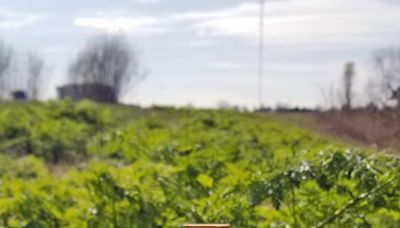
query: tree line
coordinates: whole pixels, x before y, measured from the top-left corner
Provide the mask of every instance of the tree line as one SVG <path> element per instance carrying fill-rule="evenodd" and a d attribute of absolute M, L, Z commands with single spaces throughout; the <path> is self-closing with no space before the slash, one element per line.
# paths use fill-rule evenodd
<path fill-rule="evenodd" d="M 107 35 L 100 35 L 90 38 L 83 48 L 79 51 L 74 59 L 69 63 L 68 72 L 66 72 L 68 84 L 98 84 L 109 87 L 118 101 L 129 89 L 131 89 L 146 76 L 144 71 L 139 64 L 137 53 L 124 35 Z M 31 52 L 18 56 L 14 49 L 4 41 L 0 41 L 0 95 L 3 99 L 9 93 L 16 90 L 23 90 L 31 100 L 37 100 L 47 80 L 43 77 L 48 77 L 45 73 L 46 62 L 42 56 L 35 52 Z"/>
<path fill-rule="evenodd" d="M 45 67 L 45 63 L 44 59 L 40 55 L 35 52 L 29 52 L 25 54 L 21 59 L 18 59 L 15 50 L 11 46 L 7 44 L 3 41 L 0 41 L 0 96 L 5 97 L 8 90 L 17 90 L 24 89 L 32 100 L 37 100 L 40 90 L 42 81 L 42 77 L 43 71 Z"/>
<path fill-rule="evenodd" d="M 384 108 L 393 108 L 400 109 L 400 48 L 392 47 L 377 50 L 372 53 L 372 57 L 370 63 L 372 77 L 368 80 L 363 97 L 367 99 L 366 107 L 375 109 Z M 330 109 L 339 109 L 347 111 L 357 108 L 356 95 L 355 85 L 356 75 L 356 67 L 354 62 L 347 62 L 344 66 L 343 74 L 341 79 L 341 83 L 337 86 L 333 84 L 328 85 L 328 87 L 320 88 L 323 97 L 324 107 Z"/>
<path fill-rule="evenodd" d="M 69 64 L 67 75 L 68 83 L 77 85 L 86 84 L 93 84 L 105 86 L 111 90 L 110 95 L 117 101 L 128 91 L 134 88 L 145 76 L 145 72 L 140 65 L 137 53 L 127 38 L 119 34 L 104 34 L 90 38 Z M 47 82 L 44 77 L 48 77 L 45 71 L 47 65 L 44 58 L 37 52 L 28 52 L 21 55 L 16 52 L 14 48 L 5 42 L 0 40 L 0 98 L 5 98 L 10 92 L 18 90 L 24 91 L 30 100 L 38 100 L 44 86 Z M 383 107 L 387 106 L 400 108 L 400 48 L 385 48 L 372 53 L 373 78 L 369 80 L 366 92 L 370 106 Z M 339 89 L 332 86 L 327 89 L 321 89 L 324 101 L 324 106 L 331 109 L 338 108 L 348 111 L 355 107 L 355 88 L 356 68 L 353 62 L 345 63 L 343 75 Z M 104 93 L 105 89 L 97 93 Z"/>

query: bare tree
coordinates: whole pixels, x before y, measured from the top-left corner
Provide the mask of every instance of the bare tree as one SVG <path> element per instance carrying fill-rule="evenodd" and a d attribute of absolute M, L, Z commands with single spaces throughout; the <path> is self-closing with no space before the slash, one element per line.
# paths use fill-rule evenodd
<path fill-rule="evenodd" d="M 102 35 L 94 38 L 88 42 L 86 47 L 79 53 L 75 61 L 71 65 L 69 70 L 70 78 L 74 83 L 95 83 L 111 87 L 114 94 L 110 94 L 110 96 L 115 96 L 117 100 L 125 93 L 127 89 L 131 88 L 140 80 L 145 76 L 140 70 L 136 54 L 127 40 L 122 35 Z"/>
<path fill-rule="evenodd" d="M 366 84 L 365 87 L 365 94 L 367 95 L 368 103 L 368 104 L 372 105 L 373 103 L 376 107 L 380 108 L 384 107 L 388 105 L 388 101 L 386 96 L 382 93 L 382 89 L 381 88 L 380 83 L 377 83 L 377 80 L 370 79 Z"/>
<path fill-rule="evenodd" d="M 41 87 L 41 79 L 45 64 L 44 60 L 41 56 L 36 53 L 32 52 L 29 52 L 27 58 L 26 62 L 27 72 L 27 91 L 29 95 L 32 100 L 37 100 L 38 98 L 39 91 Z"/>
<path fill-rule="evenodd" d="M 395 102 L 397 107 L 400 108 L 400 48 L 389 48 L 376 51 L 373 56 L 373 60 L 376 76 L 376 82 L 370 84 L 374 84 L 378 86 L 380 91 L 387 100 Z"/>
<path fill-rule="evenodd" d="M 12 60 L 13 52 L 11 47 L 6 44 L 2 41 L 0 41 L 0 96 L 3 95 L 4 95 L 6 87 L 5 83 L 6 79 L 6 76 L 9 72 L 12 66 Z"/>
<path fill-rule="evenodd" d="M 342 107 L 343 110 L 347 110 L 347 111 L 351 110 L 352 106 L 353 99 L 354 93 L 353 91 L 355 74 L 355 69 L 354 63 L 350 62 L 345 64 L 345 69 L 343 77 L 343 97 L 344 101 Z"/>
<path fill-rule="evenodd" d="M 335 83 L 331 82 L 325 86 L 316 85 L 321 95 L 322 100 L 321 101 L 322 103 L 320 107 L 323 110 L 331 110 L 329 111 L 335 110 L 338 106 L 339 101 L 338 96 L 338 91 L 336 88 Z"/>

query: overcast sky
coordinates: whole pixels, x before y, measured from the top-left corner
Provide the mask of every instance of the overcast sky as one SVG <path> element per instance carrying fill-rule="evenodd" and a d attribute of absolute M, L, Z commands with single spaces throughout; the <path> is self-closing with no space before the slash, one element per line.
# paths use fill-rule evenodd
<path fill-rule="evenodd" d="M 190 104 L 203 107 L 214 106 L 222 101 L 254 108 L 258 101 L 257 91 L 258 1 L 252 0 L 73 0 L 64 1 L 44 0 L 0 0 L 0 35 L 19 50 L 35 50 L 46 57 L 49 67 L 46 79 L 48 83 L 47 97 L 55 96 L 55 87 L 65 82 L 66 66 L 89 37 L 103 31 L 124 31 L 138 51 L 142 63 L 150 72 L 145 81 L 124 98 L 125 102 L 140 104 L 186 105 Z M 319 87 L 338 82 L 345 62 L 354 60 L 358 73 L 358 88 L 361 94 L 364 84 L 371 75 L 369 65 L 371 52 L 379 48 L 400 45 L 400 1 L 396 0 L 267 0 L 266 11 L 266 47 L 264 89 L 264 103 L 271 105 L 281 103 L 313 106 L 321 103 Z"/>

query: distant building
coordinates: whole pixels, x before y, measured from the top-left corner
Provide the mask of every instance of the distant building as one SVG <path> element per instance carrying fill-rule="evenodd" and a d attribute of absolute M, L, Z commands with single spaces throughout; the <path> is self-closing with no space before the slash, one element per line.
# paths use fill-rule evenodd
<path fill-rule="evenodd" d="M 117 103 L 117 97 L 115 91 L 112 87 L 98 83 L 84 83 L 82 84 L 70 84 L 63 86 L 57 88 L 58 92 L 58 97 L 61 99 L 68 98 L 74 101 L 79 101 L 84 99 L 88 99 L 96 102 L 107 103 Z"/>
<path fill-rule="evenodd" d="M 12 94 L 13 100 L 18 101 L 23 101 L 27 100 L 27 96 L 25 91 L 19 90 L 15 91 L 13 91 Z"/>

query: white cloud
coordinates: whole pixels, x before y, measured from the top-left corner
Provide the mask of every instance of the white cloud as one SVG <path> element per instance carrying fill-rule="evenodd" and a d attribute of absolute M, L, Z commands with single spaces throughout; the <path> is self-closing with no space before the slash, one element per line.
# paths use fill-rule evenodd
<path fill-rule="evenodd" d="M 400 29 L 398 22 L 400 19 L 400 5 L 389 4 L 383 1 L 375 0 L 354 0 L 350 1 L 344 0 L 309 0 L 305 1 L 275 1 L 267 3 L 266 8 L 266 40 L 270 43 L 309 43 L 316 44 L 320 43 L 345 42 L 353 43 L 362 42 L 372 42 L 381 41 L 390 34 L 396 34 Z M 211 12 L 192 12 L 181 14 L 173 15 L 173 18 L 180 20 L 191 20 L 194 28 L 198 35 L 203 36 L 229 36 L 240 37 L 252 40 L 258 39 L 259 21 L 259 6 L 254 3 L 245 3 L 235 7 Z"/>
<path fill-rule="evenodd" d="M 20 28 L 21 27 L 25 26 L 30 25 L 40 20 L 43 16 L 41 15 L 26 13 L 19 13 L 11 11 L 4 10 L 0 10 L 0 29 Z"/>
<path fill-rule="evenodd" d="M 99 29 L 103 29 L 112 32 L 121 31 L 132 31 L 134 32 L 143 29 L 149 28 L 149 26 L 153 25 L 159 21 L 155 18 L 147 17 L 136 18 L 128 17 L 117 17 L 113 18 L 99 17 L 87 17 L 75 19 L 74 23 L 76 26 L 89 27 Z"/>

